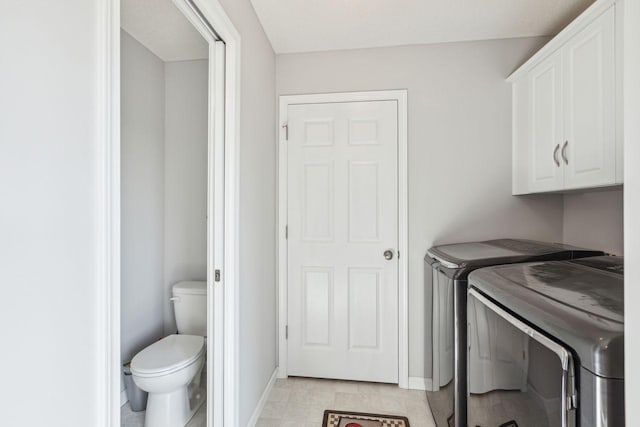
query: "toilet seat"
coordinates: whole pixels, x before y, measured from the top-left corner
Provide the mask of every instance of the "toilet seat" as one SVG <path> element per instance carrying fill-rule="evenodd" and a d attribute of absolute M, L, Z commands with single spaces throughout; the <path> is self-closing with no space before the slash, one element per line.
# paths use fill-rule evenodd
<path fill-rule="evenodd" d="M 170 335 L 149 346 L 137 354 L 133 359 L 131 363 L 131 368 L 132 374 L 141 377 L 155 377 L 168 375 L 185 368 L 194 363 L 202 356 L 206 349 L 203 336 L 187 335 Z"/>

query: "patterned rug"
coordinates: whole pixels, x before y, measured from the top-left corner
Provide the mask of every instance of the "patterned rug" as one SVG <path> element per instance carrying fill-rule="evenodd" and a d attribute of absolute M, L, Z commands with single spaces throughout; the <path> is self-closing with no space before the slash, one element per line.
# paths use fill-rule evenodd
<path fill-rule="evenodd" d="M 371 414 L 352 412 L 337 411 L 331 410 L 326 410 L 324 413 L 323 427 L 410 427 L 408 419 L 406 417 Z"/>

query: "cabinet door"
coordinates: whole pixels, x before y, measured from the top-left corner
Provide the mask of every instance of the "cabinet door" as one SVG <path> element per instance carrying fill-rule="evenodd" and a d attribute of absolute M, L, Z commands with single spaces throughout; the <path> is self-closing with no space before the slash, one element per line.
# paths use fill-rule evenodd
<path fill-rule="evenodd" d="M 560 163 L 560 151 L 563 133 L 562 94 L 561 86 L 562 80 L 562 57 L 560 52 L 556 52 L 543 62 L 532 69 L 528 76 L 529 80 L 530 123 L 529 136 L 529 192 L 551 191 L 563 189 L 563 169 Z"/>
<path fill-rule="evenodd" d="M 615 183 L 616 152 L 615 131 L 615 65 L 614 6 L 604 13 L 568 42 L 563 49 L 564 83 L 565 139 L 561 153 L 565 169 L 565 189 L 610 185 Z"/>

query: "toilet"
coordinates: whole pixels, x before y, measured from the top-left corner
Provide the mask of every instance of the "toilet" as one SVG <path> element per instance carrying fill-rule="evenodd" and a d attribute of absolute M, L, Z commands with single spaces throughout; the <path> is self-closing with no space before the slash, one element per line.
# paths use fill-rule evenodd
<path fill-rule="evenodd" d="M 200 386 L 201 373 L 205 364 L 206 346 L 206 321 L 207 315 L 206 282 L 198 281 L 183 281 L 175 284 L 171 289 L 178 334 L 170 335 L 152 344 L 136 354 L 131 363 L 131 370 L 134 382 L 143 390 L 149 392 L 145 419 L 145 427 L 184 427 L 206 399 L 206 389 Z"/>

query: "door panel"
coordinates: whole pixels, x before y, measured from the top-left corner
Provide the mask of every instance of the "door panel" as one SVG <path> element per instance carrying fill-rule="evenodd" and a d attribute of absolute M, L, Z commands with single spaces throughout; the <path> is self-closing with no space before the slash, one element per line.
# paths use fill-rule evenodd
<path fill-rule="evenodd" d="M 530 151 L 529 155 L 530 163 L 530 191 L 548 191 L 561 189 L 563 185 L 563 170 L 560 163 L 560 146 L 563 140 L 562 111 L 562 95 L 561 86 L 562 66 L 561 55 L 557 52 L 548 59 L 534 68 L 529 74 L 530 106 Z"/>
<path fill-rule="evenodd" d="M 306 346 L 314 346 L 319 345 L 326 346 L 330 345 L 331 317 L 333 301 L 332 297 L 333 283 L 333 273 L 331 269 L 327 268 L 302 268 L 303 274 L 302 280 L 304 309 L 302 319 L 304 330 L 304 337 L 303 341 Z"/>
<path fill-rule="evenodd" d="M 572 188 L 615 184 L 616 151 L 615 128 L 615 87 L 614 8 L 612 7 L 575 37 L 563 49 L 565 76 L 564 86 L 566 147 L 563 153 L 563 160 L 565 164 L 565 188 Z"/>
<path fill-rule="evenodd" d="M 387 261 L 382 254 L 391 248 L 395 254 L 398 243 L 397 101 L 363 102 L 292 105 L 288 107 L 288 242 L 288 375 L 398 383 L 398 272 L 397 257 Z"/>

